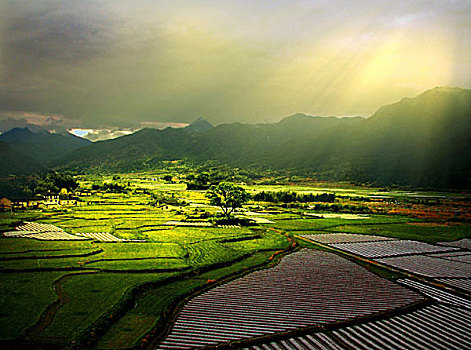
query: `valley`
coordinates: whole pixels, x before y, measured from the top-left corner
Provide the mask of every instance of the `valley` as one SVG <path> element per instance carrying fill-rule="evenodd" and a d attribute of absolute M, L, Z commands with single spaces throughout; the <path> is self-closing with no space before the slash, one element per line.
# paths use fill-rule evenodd
<path fill-rule="evenodd" d="M 42 208 L 7 211 L 0 214 L 1 244 L 0 271 L 2 278 L 2 313 L 0 317 L 1 343 L 6 346 L 91 347 L 99 349 L 132 348 L 178 348 L 245 347 L 276 343 L 264 347 L 288 349 L 301 341 L 311 345 L 303 348 L 315 348 L 308 336 L 335 343 L 340 348 L 351 348 L 363 342 L 348 334 L 350 328 L 391 317 L 400 317 L 432 307 L 447 308 L 444 302 L 404 281 L 415 281 L 450 295 L 450 300 L 470 298 L 466 280 L 471 279 L 468 261 L 471 226 L 469 222 L 469 197 L 464 193 L 416 192 L 328 183 L 266 184 L 259 182 L 242 185 L 252 198 L 233 214 L 239 223 L 225 223 L 215 220 L 221 212 L 220 208 L 211 204 L 202 190 L 188 190 L 182 179 L 189 174 L 173 173 L 173 181 L 162 180 L 168 171 L 158 173 L 139 173 L 108 176 L 77 176 L 76 204 Z M 93 185 L 101 182 L 118 184 L 125 190 L 92 190 Z M 270 202 L 255 200 L 263 192 L 287 202 Z M 382 296 L 382 288 L 399 290 L 392 305 L 391 294 Z M 457 303 L 465 319 L 468 306 Z M 267 282 L 256 281 L 267 273 Z M 251 310 L 248 318 L 243 316 L 245 310 Z M 373 343 L 380 347 L 381 343 L 375 338 Z M 304 261 L 294 263 L 299 255 Z M 208 303 L 211 294 L 217 299 Z M 309 279 L 299 277 L 304 272 Z"/>

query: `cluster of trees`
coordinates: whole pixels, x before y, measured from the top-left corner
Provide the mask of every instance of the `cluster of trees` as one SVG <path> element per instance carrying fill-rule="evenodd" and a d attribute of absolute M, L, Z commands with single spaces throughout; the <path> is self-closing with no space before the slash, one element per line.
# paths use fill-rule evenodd
<path fill-rule="evenodd" d="M 362 214 L 371 213 L 371 211 L 368 207 L 360 205 L 351 205 L 347 204 L 343 205 L 338 203 L 330 204 L 317 203 L 313 207 L 314 210 L 319 211 L 323 211 L 337 213 L 341 212 L 342 213 L 349 213 Z"/>
<path fill-rule="evenodd" d="M 215 177 L 214 174 L 212 174 L 208 172 L 202 172 L 197 175 L 189 174 L 187 177 L 188 182 L 187 183 L 187 189 L 192 190 L 205 190 L 209 188 L 214 184 L 218 183 L 220 179 Z"/>
<path fill-rule="evenodd" d="M 63 187 L 69 191 L 77 188 L 78 184 L 71 175 L 52 172 L 44 175 L 18 176 L 0 181 L 0 193 L 4 196 L 15 198 L 27 197 L 31 197 L 35 195 L 58 194 Z"/>
<path fill-rule="evenodd" d="M 268 175 L 272 175 L 272 171 L 263 171 L 249 168 L 245 169 L 220 164 L 215 165 L 210 162 L 207 162 L 201 166 L 187 169 L 189 175 L 186 175 L 187 185 L 187 189 L 207 190 L 211 185 L 216 185 L 220 182 L 225 182 L 244 183 L 249 184 L 254 183 L 255 180 L 260 180 Z"/>
<path fill-rule="evenodd" d="M 287 191 L 267 192 L 263 191 L 254 195 L 253 199 L 256 201 L 270 202 L 275 203 L 289 203 L 298 202 L 302 203 L 313 202 L 317 202 L 334 203 L 336 198 L 334 194 L 325 193 L 319 194 L 302 194 L 292 191 Z"/>
<path fill-rule="evenodd" d="M 168 195 L 163 192 L 158 192 L 150 194 L 152 199 L 150 204 L 154 206 L 158 206 L 162 204 L 178 206 L 188 205 L 185 201 L 183 201 L 176 197 L 174 193 L 170 195 Z"/>
<path fill-rule="evenodd" d="M 110 183 L 106 182 L 102 183 L 104 184 L 93 184 L 92 186 L 92 190 L 103 191 L 117 193 L 127 193 L 128 190 L 127 187 L 118 183 L 112 182 Z"/>

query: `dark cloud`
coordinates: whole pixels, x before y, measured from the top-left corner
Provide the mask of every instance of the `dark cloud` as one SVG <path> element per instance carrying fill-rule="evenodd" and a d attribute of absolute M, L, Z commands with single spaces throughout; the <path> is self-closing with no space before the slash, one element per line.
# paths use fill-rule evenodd
<path fill-rule="evenodd" d="M 340 115 L 370 114 L 379 106 L 439 85 L 471 87 L 471 1 L 415 0 L 405 2 L 365 0 L 359 1 L 247 1 L 198 1 L 52 0 L 3 0 L 0 7 L 0 111 L 34 111 L 40 114 L 62 115 L 65 120 L 73 120 L 85 128 L 121 127 L 136 128 L 143 122 L 190 122 L 200 115 L 215 123 L 231 121 L 257 122 L 277 120 L 286 115 L 302 112 L 311 114 Z"/>

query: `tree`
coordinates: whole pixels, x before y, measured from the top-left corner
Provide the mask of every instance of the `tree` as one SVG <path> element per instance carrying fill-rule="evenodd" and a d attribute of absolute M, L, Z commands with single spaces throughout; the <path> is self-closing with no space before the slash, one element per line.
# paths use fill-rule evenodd
<path fill-rule="evenodd" d="M 210 199 L 210 204 L 219 206 L 222 210 L 227 219 L 230 219 L 231 214 L 236 208 L 240 208 L 243 204 L 247 202 L 250 196 L 245 190 L 245 189 L 232 183 L 226 182 L 220 182 L 219 184 L 211 186 L 207 192 L 206 197 Z"/>
<path fill-rule="evenodd" d="M 173 176 L 168 174 L 169 175 L 166 175 L 163 177 L 164 181 L 169 182 L 171 182 L 173 178 Z"/>
<path fill-rule="evenodd" d="M 188 182 L 187 187 L 187 189 L 192 190 L 201 190 L 208 189 L 210 186 L 212 181 L 211 176 L 209 172 L 202 172 L 196 176 L 193 181 Z"/>

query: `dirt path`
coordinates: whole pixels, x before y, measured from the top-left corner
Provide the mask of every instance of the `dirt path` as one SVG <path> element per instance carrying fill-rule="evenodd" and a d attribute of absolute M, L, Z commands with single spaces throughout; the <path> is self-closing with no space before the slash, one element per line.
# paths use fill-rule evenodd
<path fill-rule="evenodd" d="M 96 271 L 89 271 L 85 272 L 80 272 L 64 275 L 54 281 L 53 287 L 53 291 L 58 295 L 58 299 L 46 307 L 46 308 L 41 315 L 37 323 L 25 331 L 24 338 L 31 340 L 37 340 L 42 332 L 51 324 L 56 314 L 59 309 L 70 301 L 70 297 L 64 292 L 63 287 L 64 283 L 68 281 L 72 276 L 80 275 L 96 273 Z"/>

